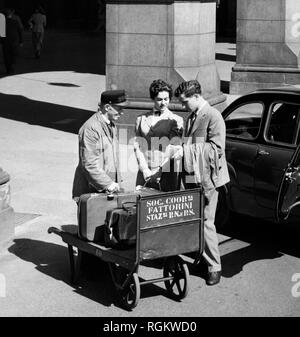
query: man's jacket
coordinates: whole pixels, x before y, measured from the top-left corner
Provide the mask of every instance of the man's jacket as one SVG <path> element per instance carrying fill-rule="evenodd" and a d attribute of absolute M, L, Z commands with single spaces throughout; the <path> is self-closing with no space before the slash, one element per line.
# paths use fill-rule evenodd
<path fill-rule="evenodd" d="M 108 126 L 100 112 L 94 114 L 91 118 L 86 121 L 79 131 L 79 163 L 76 169 L 73 184 L 73 197 L 79 197 L 82 193 L 102 192 L 113 182 L 121 182 L 118 155 L 118 144 L 116 134 L 116 128 L 113 126 L 113 135 L 111 136 Z"/>
<path fill-rule="evenodd" d="M 189 135 L 185 135 L 184 150 L 184 166 L 183 183 L 187 188 L 187 184 L 194 183 L 198 184 L 201 183 L 205 190 L 219 187 L 229 182 L 229 176 L 225 154 L 225 147 L 226 127 L 222 116 L 220 112 L 206 103 L 203 108 L 199 111 Z M 188 125 L 189 120 L 187 120 Z"/>

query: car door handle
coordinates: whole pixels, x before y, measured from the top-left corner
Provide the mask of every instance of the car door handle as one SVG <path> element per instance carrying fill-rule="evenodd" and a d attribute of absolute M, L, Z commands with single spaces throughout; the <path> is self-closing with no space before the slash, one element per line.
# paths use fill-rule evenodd
<path fill-rule="evenodd" d="M 267 151 L 263 150 L 259 150 L 258 153 L 258 155 L 269 155 L 271 154 Z"/>
<path fill-rule="evenodd" d="M 292 176 L 293 174 L 293 172 L 286 172 L 285 175 L 286 178 L 290 183 L 296 180 L 296 178 Z"/>
<path fill-rule="evenodd" d="M 297 180 L 297 172 L 298 174 L 298 178 L 299 176 L 299 171 L 300 167 L 299 166 L 295 167 L 289 166 L 291 167 L 288 167 L 285 173 L 285 176 L 286 178 L 290 183 L 296 180 Z"/>

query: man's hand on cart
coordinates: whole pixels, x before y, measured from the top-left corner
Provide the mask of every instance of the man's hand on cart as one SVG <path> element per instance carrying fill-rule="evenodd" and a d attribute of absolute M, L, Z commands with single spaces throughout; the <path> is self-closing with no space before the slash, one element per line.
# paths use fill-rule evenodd
<path fill-rule="evenodd" d="M 108 186 L 107 191 L 109 193 L 118 193 L 116 192 L 120 191 L 120 187 L 118 183 L 114 182 L 112 184 Z"/>

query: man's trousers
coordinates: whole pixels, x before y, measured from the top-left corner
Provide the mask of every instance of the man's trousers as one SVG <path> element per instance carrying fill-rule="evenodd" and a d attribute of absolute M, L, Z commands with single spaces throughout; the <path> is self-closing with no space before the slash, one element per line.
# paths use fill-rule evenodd
<path fill-rule="evenodd" d="M 208 205 L 205 206 L 204 211 L 204 250 L 202 256 L 208 266 L 208 271 L 210 272 L 221 271 L 221 263 L 219 250 L 218 243 L 218 237 L 216 232 L 216 228 L 214 222 L 218 199 L 218 192 L 216 189 L 212 189 L 205 192 L 205 195 L 208 200 Z"/>

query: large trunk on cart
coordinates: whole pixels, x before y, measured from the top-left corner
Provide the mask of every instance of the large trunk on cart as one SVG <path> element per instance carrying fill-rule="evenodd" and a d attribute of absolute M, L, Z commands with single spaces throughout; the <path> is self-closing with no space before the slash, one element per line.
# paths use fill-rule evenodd
<path fill-rule="evenodd" d="M 148 188 L 142 188 L 141 190 L 115 195 L 113 199 L 108 197 L 105 193 L 95 193 L 83 194 L 80 198 L 78 205 L 78 220 L 79 234 L 80 238 L 90 241 L 97 242 L 104 242 L 107 228 L 106 224 L 107 222 L 107 214 L 111 215 L 113 210 L 119 209 L 119 220 L 120 226 L 124 225 L 124 221 L 127 217 L 130 224 L 134 221 L 133 217 L 128 216 L 128 212 L 124 209 L 124 205 L 132 204 L 136 204 L 136 200 L 139 195 L 143 196 L 148 195 L 155 195 L 163 192 Z M 127 231 L 124 227 L 121 227 L 119 237 L 125 239 Z M 114 213 L 115 219 L 117 214 L 116 210 Z M 131 235 L 128 239 L 132 239 Z M 127 232 L 132 234 L 132 231 Z M 122 229 L 124 234 L 122 236 Z"/>

